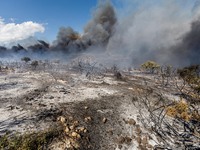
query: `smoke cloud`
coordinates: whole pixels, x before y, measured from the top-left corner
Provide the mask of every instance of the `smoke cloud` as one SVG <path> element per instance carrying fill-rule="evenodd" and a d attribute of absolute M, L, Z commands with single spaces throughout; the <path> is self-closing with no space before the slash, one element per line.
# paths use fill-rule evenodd
<path fill-rule="evenodd" d="M 66 27 L 61 27 L 59 31 L 57 36 L 57 40 L 56 41 L 55 40 L 51 49 L 54 50 L 61 50 L 67 52 L 77 52 L 77 50 L 80 50 L 83 48 L 81 46 L 80 49 L 79 48 L 79 44 L 77 43 L 81 40 L 78 39 L 80 39 L 80 35 L 76 32 L 70 27 L 64 28 Z"/>
<path fill-rule="evenodd" d="M 199 33 L 195 35 L 191 33 L 198 28 L 199 24 L 193 25 L 190 30 L 190 25 L 194 20 L 196 16 L 196 13 L 192 13 L 192 8 L 183 8 L 181 1 L 162 1 L 158 4 L 152 5 L 145 5 L 146 3 L 139 5 L 137 9 L 130 15 L 126 18 L 121 19 L 119 24 L 114 35 L 110 40 L 108 46 L 108 51 L 125 57 L 129 57 L 134 65 L 138 65 L 148 60 L 153 60 L 163 64 L 170 64 L 179 66 L 183 65 L 187 65 L 196 63 L 200 63 L 200 59 L 198 62 L 198 55 L 193 55 L 194 50 L 196 54 L 198 50 L 191 47 L 192 46 L 185 45 L 185 41 L 195 42 L 192 40 L 196 39 L 196 41 L 200 40 L 198 39 Z M 196 57 L 194 62 L 194 59 L 185 54 L 186 49 L 191 55 Z M 192 39 L 188 38 L 192 36 Z M 187 62 L 184 61 L 187 60 Z"/>
<path fill-rule="evenodd" d="M 117 20 L 114 9 L 110 2 L 108 1 L 104 2 L 100 1 L 98 7 L 97 6 L 95 13 L 94 11 L 93 17 L 86 26 L 84 32 L 85 30 L 84 36 L 83 34 L 83 39 L 90 39 L 92 43 L 97 44 L 107 44 L 107 43 L 112 35 L 114 31 L 114 27 L 117 21 Z"/>
<path fill-rule="evenodd" d="M 199 19 L 192 22 L 191 25 L 190 31 L 185 34 L 182 38 L 179 44 L 178 42 L 176 46 L 171 47 L 172 54 L 171 55 L 173 59 L 175 59 L 177 64 L 185 65 L 192 64 L 200 64 L 200 19 Z"/>
<path fill-rule="evenodd" d="M 60 28 L 60 29 L 58 33 L 57 38 L 53 45 L 52 49 L 63 50 L 69 52 L 75 52 L 84 50 L 91 46 L 103 46 L 107 44 L 114 31 L 114 27 L 117 21 L 116 16 L 114 9 L 112 5 L 109 1 L 99 1 L 99 3 L 97 7 L 93 13 L 93 17 L 88 23 L 85 27 L 84 31 L 85 32 L 81 35 L 75 31 L 70 27 L 65 28 L 65 27 Z"/>

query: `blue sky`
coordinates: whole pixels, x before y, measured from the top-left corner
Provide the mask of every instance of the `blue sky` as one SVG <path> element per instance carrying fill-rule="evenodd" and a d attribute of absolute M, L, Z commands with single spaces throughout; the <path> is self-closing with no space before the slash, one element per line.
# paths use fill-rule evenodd
<path fill-rule="evenodd" d="M 31 21 L 39 23 L 44 24 L 45 30 L 44 34 L 38 34 L 38 38 L 39 37 L 43 38 L 44 37 L 48 39 L 49 40 L 55 39 L 56 34 L 60 26 L 71 26 L 77 31 L 81 32 L 84 26 L 91 17 L 91 13 L 92 9 L 96 6 L 97 2 L 97 0 L 1 0 L 0 3 L 0 16 L 5 19 L 6 23 L 10 22 L 13 18 L 15 23 L 21 23 L 27 21 Z"/>

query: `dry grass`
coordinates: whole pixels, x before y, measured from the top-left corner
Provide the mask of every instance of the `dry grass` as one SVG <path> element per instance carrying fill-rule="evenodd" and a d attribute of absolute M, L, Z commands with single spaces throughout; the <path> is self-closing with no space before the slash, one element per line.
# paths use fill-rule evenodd
<path fill-rule="evenodd" d="M 185 120 L 185 121 L 196 120 L 198 121 L 200 119 L 200 115 L 196 112 L 194 110 L 190 110 L 190 105 L 186 102 L 182 100 L 178 102 L 175 105 L 171 106 L 168 107 L 166 111 L 167 111 L 167 115 L 171 117 L 178 118 Z"/>
<path fill-rule="evenodd" d="M 4 134 L 6 135 L 0 137 L 0 149 L 13 150 L 42 150 L 47 149 L 48 145 L 51 144 L 51 143 L 54 139 L 59 138 L 62 134 L 63 129 L 60 127 L 55 127 L 57 128 L 52 128 L 45 131 L 43 131 L 35 133 L 29 133 L 21 135 L 16 134 L 11 136 L 7 134 Z"/>

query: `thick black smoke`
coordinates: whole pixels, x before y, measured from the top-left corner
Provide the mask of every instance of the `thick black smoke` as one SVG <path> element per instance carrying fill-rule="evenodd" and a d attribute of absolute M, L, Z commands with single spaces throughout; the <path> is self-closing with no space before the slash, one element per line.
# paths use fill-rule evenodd
<path fill-rule="evenodd" d="M 70 27 L 64 28 L 66 27 L 61 27 L 59 31 L 57 36 L 57 40 L 55 41 L 54 42 L 52 47 L 50 48 L 53 50 L 61 50 L 67 52 L 73 52 L 73 51 L 77 52 L 77 50 L 79 50 L 84 49 L 81 46 L 80 35 L 76 32 Z M 80 41 L 80 45 L 79 44 Z M 78 47 L 80 46 L 80 48 Z"/>
<path fill-rule="evenodd" d="M 70 27 L 65 28 L 65 27 L 60 28 L 59 32 L 58 33 L 57 38 L 52 47 L 52 49 L 61 50 L 69 52 L 73 52 L 82 51 L 88 48 L 88 47 L 97 45 L 104 46 L 108 43 L 109 39 L 112 35 L 114 30 L 114 27 L 117 21 L 114 9 L 112 5 L 109 1 L 100 1 L 98 5 L 93 14 L 93 17 L 85 27 L 83 35 L 79 34 Z"/>
<path fill-rule="evenodd" d="M 173 47 L 171 47 L 172 54 L 172 58 L 173 56 L 174 60 L 177 60 L 177 64 L 187 65 L 200 64 L 200 19 L 196 20 L 191 23 L 191 27 L 190 31 L 185 34 L 182 38 L 181 42 L 176 45 Z"/>
<path fill-rule="evenodd" d="M 100 2 L 100 3 L 97 8 L 93 15 L 93 17 L 86 26 L 84 32 L 83 39 L 87 39 L 91 40 L 92 43 L 97 44 L 107 44 L 114 31 L 114 27 L 117 21 L 117 20 L 114 9 L 110 2 L 108 1 L 106 2 Z"/>

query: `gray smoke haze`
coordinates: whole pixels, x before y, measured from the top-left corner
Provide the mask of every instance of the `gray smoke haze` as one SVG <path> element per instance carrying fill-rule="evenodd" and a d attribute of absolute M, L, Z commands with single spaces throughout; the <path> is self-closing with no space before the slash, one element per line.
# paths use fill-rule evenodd
<path fill-rule="evenodd" d="M 145 61 L 150 60 L 160 61 L 160 57 L 167 57 L 165 53 L 165 49 L 175 44 L 177 39 L 181 37 L 183 31 L 188 30 L 187 21 L 187 19 L 185 19 L 178 14 L 176 14 L 177 8 L 172 4 L 167 3 L 162 5 L 156 6 L 146 7 L 142 4 L 139 8 L 127 17 L 121 19 L 117 27 L 116 32 L 109 42 L 108 46 L 108 50 L 111 53 L 116 53 L 116 55 L 121 55 L 125 57 L 131 56 L 128 58 L 132 60 L 133 64 L 139 65 Z"/>
<path fill-rule="evenodd" d="M 141 3 L 134 1 L 134 4 L 137 2 L 138 8 L 131 13 L 128 10 L 129 15 L 120 19 L 115 33 L 110 40 L 108 45 L 107 50 L 110 54 L 114 54 L 116 58 L 120 56 L 126 58 L 127 58 L 127 62 L 137 66 L 144 62 L 149 60 L 153 60 L 158 62 L 162 64 L 169 64 L 177 66 L 183 66 L 193 64 L 200 64 L 200 33 L 199 31 L 200 27 L 199 20 L 197 16 L 199 16 L 199 9 L 197 1 L 190 6 L 187 7 L 182 5 L 185 2 L 187 6 L 187 0 L 183 2 L 179 1 L 171 0 L 167 1 L 161 0 L 159 4 L 157 4 L 148 1 Z M 126 4 L 129 4 L 129 8 L 133 3 L 130 1 L 126 0 Z"/>

